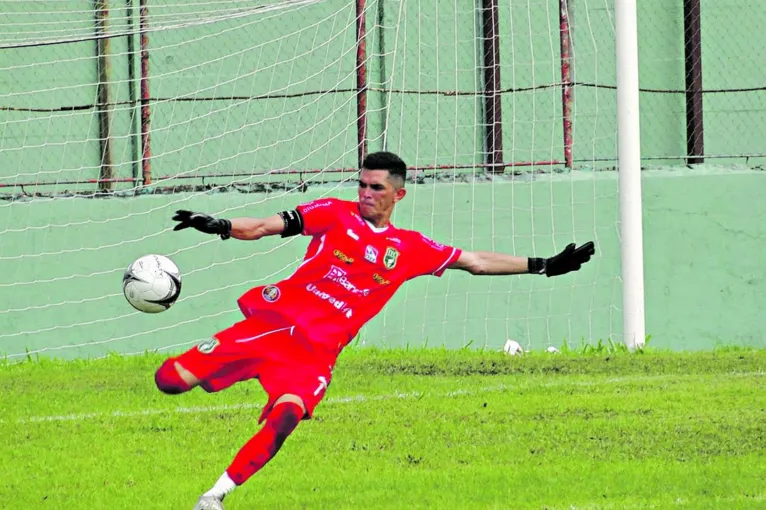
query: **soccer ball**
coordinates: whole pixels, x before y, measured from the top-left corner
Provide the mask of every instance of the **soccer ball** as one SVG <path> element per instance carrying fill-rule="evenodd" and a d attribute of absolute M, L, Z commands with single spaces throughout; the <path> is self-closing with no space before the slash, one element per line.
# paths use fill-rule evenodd
<path fill-rule="evenodd" d="M 126 299 L 135 309 L 145 313 L 158 313 L 166 310 L 175 303 L 181 292 L 181 278 L 179 268 L 168 258 L 162 255 L 150 254 L 136 259 L 126 270 L 123 276 L 123 292 Z"/>

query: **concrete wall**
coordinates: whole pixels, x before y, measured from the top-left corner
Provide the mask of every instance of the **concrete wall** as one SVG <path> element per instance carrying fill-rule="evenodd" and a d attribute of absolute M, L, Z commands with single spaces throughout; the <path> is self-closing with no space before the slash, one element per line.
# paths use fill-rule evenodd
<path fill-rule="evenodd" d="M 306 238 L 267 239 L 254 243 L 219 240 L 193 232 L 172 233 L 170 217 L 178 206 L 205 211 L 229 211 L 229 216 L 270 214 L 301 201 L 325 195 L 352 197 L 355 188 L 315 188 L 304 194 L 183 194 L 122 199 L 78 199 L 20 202 L 0 208 L 0 224 L 7 225 L 0 252 L 1 309 L 14 311 L 0 314 L 0 350 L 11 355 L 45 348 L 44 354 L 62 356 L 102 354 L 111 350 L 126 352 L 184 344 L 203 338 L 238 319 L 235 299 L 250 287 L 291 274 L 306 247 Z M 407 285 L 362 333 L 365 344 L 392 346 L 412 345 L 483 346 L 498 349 L 508 337 L 534 348 L 621 338 L 617 183 L 614 173 L 605 172 L 581 178 L 543 177 L 533 182 L 506 181 L 411 185 L 407 199 L 399 205 L 394 220 L 400 227 L 417 228 L 441 241 L 465 248 L 547 256 L 571 240 L 596 240 L 599 255 L 578 274 L 552 279 L 528 276 L 506 277 L 473 277 L 461 272 L 449 272 L 443 279 L 423 278 Z M 766 346 L 764 310 L 766 278 L 760 246 L 765 234 L 766 201 L 762 200 L 766 177 L 761 171 L 710 168 L 687 171 L 663 168 L 646 172 L 645 193 L 647 330 L 656 346 L 683 349 L 707 349 L 719 344 Z M 148 316 L 134 311 L 121 296 L 121 271 L 135 258 L 146 253 L 164 253 L 176 260 L 184 275 L 182 299 L 166 313 Z"/>

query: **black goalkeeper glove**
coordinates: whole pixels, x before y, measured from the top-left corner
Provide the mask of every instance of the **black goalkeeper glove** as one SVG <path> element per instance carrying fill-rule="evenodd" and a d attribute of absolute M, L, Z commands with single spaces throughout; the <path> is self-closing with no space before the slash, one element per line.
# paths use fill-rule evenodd
<path fill-rule="evenodd" d="M 594 243 L 590 241 L 578 247 L 573 243 L 569 244 L 563 251 L 556 255 L 547 259 L 537 258 L 529 258 L 529 272 L 536 274 L 544 274 L 548 277 L 559 276 L 570 272 L 579 270 L 584 263 L 588 262 L 595 253 Z"/>
<path fill-rule="evenodd" d="M 178 210 L 172 219 L 179 222 L 172 230 L 179 231 L 190 227 L 207 234 L 215 234 L 220 236 L 224 240 L 230 238 L 232 225 L 230 220 L 224 219 L 217 219 L 209 215 L 185 210 Z"/>

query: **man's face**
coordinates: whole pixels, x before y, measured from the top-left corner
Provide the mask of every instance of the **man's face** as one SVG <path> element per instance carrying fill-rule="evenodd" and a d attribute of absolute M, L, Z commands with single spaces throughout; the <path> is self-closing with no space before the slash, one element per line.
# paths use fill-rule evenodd
<path fill-rule="evenodd" d="M 358 195 L 360 210 L 362 217 L 374 222 L 380 219 L 387 221 L 391 214 L 394 204 L 404 197 L 406 192 L 404 188 L 395 186 L 391 181 L 388 170 L 372 170 L 362 169 L 359 180 Z"/>

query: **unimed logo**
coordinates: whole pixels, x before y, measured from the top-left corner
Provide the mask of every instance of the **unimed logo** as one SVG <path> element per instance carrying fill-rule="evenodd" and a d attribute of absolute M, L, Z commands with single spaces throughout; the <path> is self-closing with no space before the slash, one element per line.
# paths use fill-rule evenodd
<path fill-rule="evenodd" d="M 309 283 L 306 288 L 307 291 L 320 298 L 330 303 L 331 305 L 345 314 L 347 318 L 351 318 L 353 313 L 352 309 L 346 306 L 346 302 L 336 298 L 330 294 L 319 289 L 315 284 Z"/>

